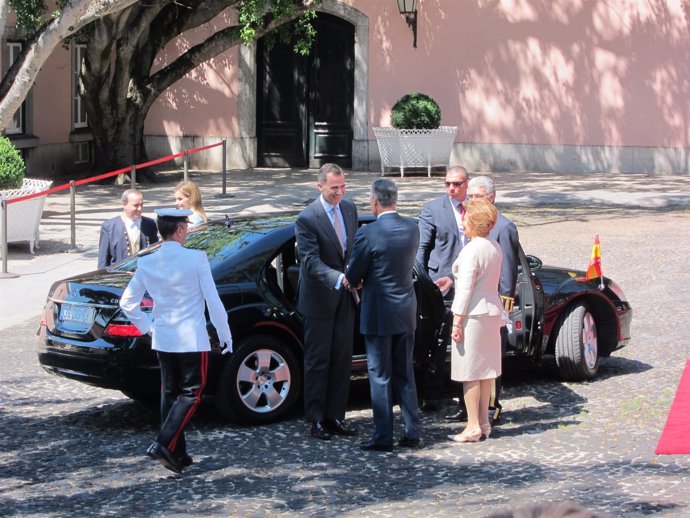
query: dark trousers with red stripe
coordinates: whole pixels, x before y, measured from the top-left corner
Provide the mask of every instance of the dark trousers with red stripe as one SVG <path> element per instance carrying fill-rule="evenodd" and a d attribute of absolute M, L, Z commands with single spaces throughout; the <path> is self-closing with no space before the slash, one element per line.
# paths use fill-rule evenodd
<path fill-rule="evenodd" d="M 208 352 L 174 353 L 157 351 L 161 374 L 161 416 L 162 426 L 156 441 L 165 447 L 177 457 L 181 456 L 186 453 L 186 443 L 184 435 L 184 430 L 198 407 L 207 381 Z"/>

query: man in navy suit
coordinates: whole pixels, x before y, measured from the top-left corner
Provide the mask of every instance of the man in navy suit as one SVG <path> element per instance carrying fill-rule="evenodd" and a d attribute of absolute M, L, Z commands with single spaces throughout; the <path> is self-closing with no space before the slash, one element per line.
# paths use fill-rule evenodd
<path fill-rule="evenodd" d="M 417 303 L 413 285 L 413 269 L 420 231 L 414 221 L 400 216 L 396 210 L 398 187 L 389 179 L 378 179 L 373 182 L 371 190 L 371 210 L 378 220 L 360 228 L 356 234 L 350 262 L 343 285 L 351 290 L 363 282 L 360 318 L 360 330 L 365 338 L 371 398 L 375 429 L 372 439 L 361 444 L 361 449 L 373 451 L 391 451 L 393 446 L 393 396 L 400 406 L 404 424 L 404 432 L 397 445 L 404 447 L 417 448 L 422 446 L 420 420 L 413 366 L 413 353 Z"/>
<path fill-rule="evenodd" d="M 137 253 L 142 249 L 158 241 L 158 236 L 156 222 L 152 219 L 142 216 L 144 202 L 142 193 L 135 189 L 129 189 L 123 192 L 121 198 L 123 209 L 120 215 L 104 222 L 101 227 L 99 241 L 98 268 L 105 268 L 129 256 Z"/>
<path fill-rule="evenodd" d="M 341 286 L 358 222 L 356 206 L 344 198 L 346 184 L 344 171 L 337 165 L 329 163 L 321 166 L 316 182 L 321 195 L 303 210 L 296 222 L 297 249 L 300 263 L 297 309 L 302 314 L 304 323 L 304 402 L 306 418 L 311 422 L 311 436 L 329 441 L 333 435 L 356 435 L 357 431 L 345 424 L 344 419 L 349 394 L 355 314 L 356 308 L 353 294 Z"/>
<path fill-rule="evenodd" d="M 428 202 L 423 206 L 418 222 L 420 234 L 420 243 L 417 252 L 417 258 L 441 291 L 448 306 L 454 298 L 452 267 L 465 242 L 462 223 L 462 203 L 466 197 L 469 175 L 464 167 L 456 166 L 447 170 L 445 178 L 445 194 Z M 433 347 L 438 344 L 432 344 L 429 357 L 421 378 L 422 410 L 428 411 L 437 410 L 437 405 L 435 401 L 442 392 L 445 375 L 445 362 L 446 352 L 444 347 Z M 452 315 L 447 311 L 445 324 L 442 331 L 439 343 L 444 345 L 449 340 Z"/>

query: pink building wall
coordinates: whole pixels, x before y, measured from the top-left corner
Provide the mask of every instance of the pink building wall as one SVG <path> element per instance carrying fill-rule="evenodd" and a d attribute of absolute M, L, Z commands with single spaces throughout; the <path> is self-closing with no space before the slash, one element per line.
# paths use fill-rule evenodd
<path fill-rule="evenodd" d="M 404 94 L 419 90 L 434 97 L 442 108 L 442 124 L 460 127 L 451 156 L 451 163 L 462 163 L 475 170 L 670 171 L 690 171 L 690 28 L 688 0 L 418 0 L 418 48 L 412 49 L 412 33 L 393 0 L 323 0 L 319 9 L 344 17 L 357 26 L 356 46 L 361 58 L 356 71 L 355 102 L 364 115 L 354 122 L 356 167 L 378 169 L 378 152 L 371 128 L 389 124 L 390 107 Z M 194 70 L 166 92 L 152 108 L 146 122 L 147 145 L 152 158 L 228 137 L 230 167 L 249 167 L 256 164 L 256 80 L 251 47 L 234 48 Z M 50 163 L 47 147 L 62 146 L 64 156 L 69 148 L 70 114 L 70 52 L 59 47 L 44 67 L 33 89 L 33 128 L 40 140 L 42 163 Z M 225 12 L 204 29 L 181 36 L 168 50 L 170 56 L 206 37 L 213 29 L 232 23 L 232 12 Z M 206 156 L 198 166 L 217 166 L 221 157 L 215 152 Z M 159 66 L 169 58 L 160 56 Z"/>
<path fill-rule="evenodd" d="M 396 11 L 395 2 L 354 2 L 370 16 L 370 124 L 388 125 L 390 108 L 398 97 L 414 89 L 426 92 L 438 101 L 442 109 L 442 124 L 459 125 L 458 141 L 488 143 L 643 146 L 688 146 L 690 142 L 690 35 L 687 16 L 681 1 L 598 1 L 548 0 L 457 1 L 419 0 L 418 49 L 411 49 L 412 34 Z"/>
<path fill-rule="evenodd" d="M 235 47 L 195 69 L 192 73 L 167 90 L 152 107 L 146 120 L 145 131 L 150 134 L 160 134 L 175 137 L 201 135 L 215 139 L 230 136 L 237 136 L 238 132 L 237 106 L 239 93 L 237 81 L 237 61 L 238 49 Z M 175 55 L 201 42 L 223 27 L 235 23 L 234 10 L 227 10 L 202 29 L 182 35 L 165 50 Z M 164 55 L 159 57 L 157 65 L 162 67 L 168 58 Z"/>

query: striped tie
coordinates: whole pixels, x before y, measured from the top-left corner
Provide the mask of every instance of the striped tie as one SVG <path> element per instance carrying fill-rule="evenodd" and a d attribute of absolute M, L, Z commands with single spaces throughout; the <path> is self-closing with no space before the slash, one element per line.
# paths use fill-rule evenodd
<path fill-rule="evenodd" d="M 336 234 L 340 243 L 343 255 L 345 254 L 345 243 L 343 231 L 339 216 L 339 206 L 335 205 L 333 208 L 334 222 L 333 222 Z"/>

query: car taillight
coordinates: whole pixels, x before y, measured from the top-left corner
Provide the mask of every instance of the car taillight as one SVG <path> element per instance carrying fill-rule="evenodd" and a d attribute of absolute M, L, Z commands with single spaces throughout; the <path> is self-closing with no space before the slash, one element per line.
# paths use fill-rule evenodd
<path fill-rule="evenodd" d="M 144 335 L 133 324 L 130 323 L 126 324 L 109 324 L 104 331 L 104 336 L 119 337 L 138 337 Z M 151 313 L 155 302 L 149 297 L 144 296 L 142 299 L 140 305 L 141 310 L 146 313 Z"/>
<path fill-rule="evenodd" d="M 106 328 L 104 332 L 104 336 L 119 337 L 138 337 L 143 335 L 133 324 L 109 324 Z"/>
<path fill-rule="evenodd" d="M 149 313 L 153 310 L 154 302 L 152 299 L 148 297 L 144 297 L 140 303 L 140 307 L 145 313 Z"/>

